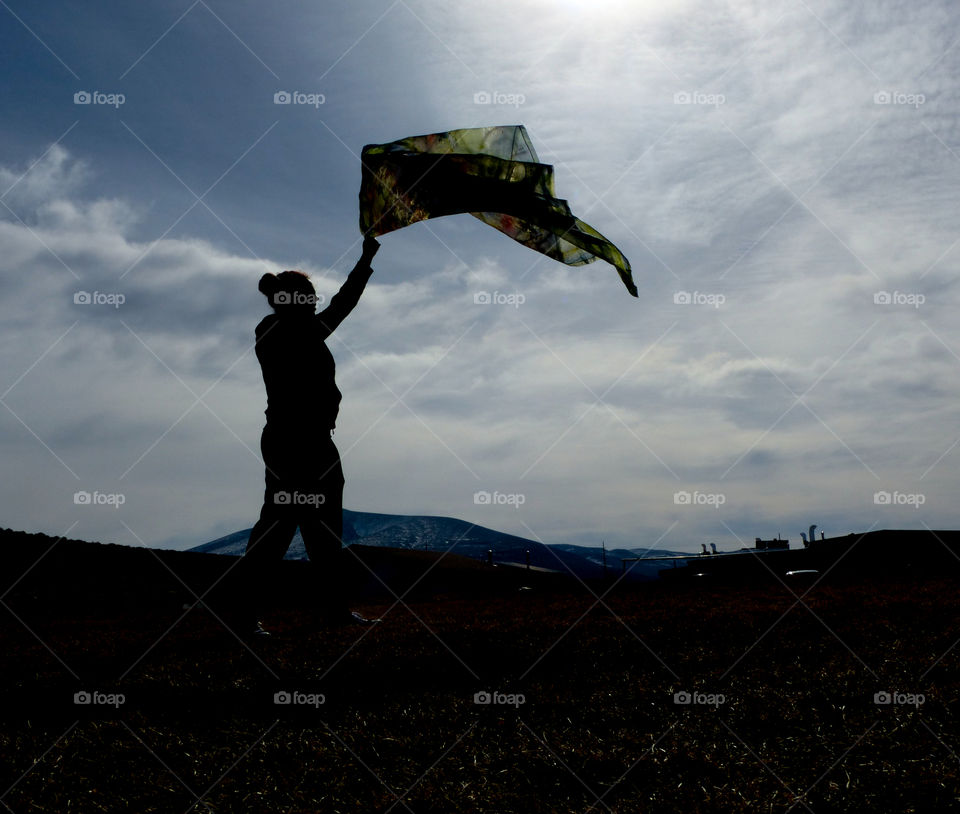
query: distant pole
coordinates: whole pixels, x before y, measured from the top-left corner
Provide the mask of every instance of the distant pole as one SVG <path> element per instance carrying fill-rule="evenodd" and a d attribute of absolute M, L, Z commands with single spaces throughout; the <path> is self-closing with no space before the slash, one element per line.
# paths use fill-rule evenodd
<path fill-rule="evenodd" d="M 526 566 L 527 570 L 530 570 L 531 558 L 529 549 L 526 549 L 525 553 L 526 557 Z"/>
<path fill-rule="evenodd" d="M 491 566 L 493 565 L 493 551 L 492 549 L 488 549 L 487 554 L 487 564 Z"/>

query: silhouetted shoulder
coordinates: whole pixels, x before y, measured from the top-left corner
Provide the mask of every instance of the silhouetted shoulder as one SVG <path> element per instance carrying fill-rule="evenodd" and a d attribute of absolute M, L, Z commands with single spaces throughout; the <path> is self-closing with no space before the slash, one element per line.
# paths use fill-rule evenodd
<path fill-rule="evenodd" d="M 261 322 L 256 326 L 255 333 L 257 339 L 259 340 L 270 328 L 274 326 L 278 318 L 277 314 L 269 314 L 261 320 Z"/>

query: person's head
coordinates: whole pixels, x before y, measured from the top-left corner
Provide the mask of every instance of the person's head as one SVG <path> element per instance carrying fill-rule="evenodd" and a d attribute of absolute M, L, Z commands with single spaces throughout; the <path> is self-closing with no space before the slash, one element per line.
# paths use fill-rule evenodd
<path fill-rule="evenodd" d="M 308 316 L 314 314 L 317 301 L 317 296 L 311 281 L 304 272 L 289 270 L 276 275 L 269 273 L 263 275 L 259 282 L 259 291 L 264 294 L 278 316 Z"/>

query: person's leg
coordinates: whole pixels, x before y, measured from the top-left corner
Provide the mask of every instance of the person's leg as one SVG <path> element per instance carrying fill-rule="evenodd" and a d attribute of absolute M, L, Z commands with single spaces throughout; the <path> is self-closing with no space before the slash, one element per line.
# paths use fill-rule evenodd
<path fill-rule="evenodd" d="M 331 438 L 321 446 L 317 453 L 319 468 L 304 486 L 305 491 L 315 499 L 300 507 L 299 525 L 318 589 L 317 608 L 321 614 L 334 620 L 349 615 L 344 579 L 342 547 L 342 502 L 344 479 L 338 451 Z"/>
<path fill-rule="evenodd" d="M 238 584 L 240 591 L 238 612 L 243 621 L 258 619 L 265 605 L 265 601 L 276 583 L 280 565 L 296 531 L 296 520 L 286 505 L 273 503 L 278 491 L 268 490 L 259 519 L 251 532 L 244 555 L 236 567 L 239 577 Z"/>
<path fill-rule="evenodd" d="M 294 509 L 289 499 L 291 485 L 287 476 L 291 466 L 289 445 L 284 444 L 265 428 L 261 441 L 261 450 L 265 466 L 265 486 L 264 501 L 259 518 L 251 532 L 244 554 L 234 568 L 234 586 L 232 608 L 236 623 L 245 630 L 254 627 L 264 606 L 264 596 L 274 584 L 279 566 L 296 531 L 297 522 Z"/>

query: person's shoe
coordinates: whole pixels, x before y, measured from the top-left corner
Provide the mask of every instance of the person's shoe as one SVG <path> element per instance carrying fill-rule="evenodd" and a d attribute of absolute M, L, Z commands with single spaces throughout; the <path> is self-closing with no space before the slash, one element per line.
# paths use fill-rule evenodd
<path fill-rule="evenodd" d="M 381 622 L 382 618 L 369 618 L 365 617 L 356 611 L 351 611 L 349 615 L 350 615 L 352 622 L 348 622 L 356 625 L 367 626 L 373 625 Z"/>
<path fill-rule="evenodd" d="M 355 626 L 370 626 L 383 621 L 379 618 L 368 618 L 355 611 L 345 610 L 341 612 L 333 614 L 329 614 L 324 617 L 327 625 L 336 627 Z"/>
<path fill-rule="evenodd" d="M 272 634 L 263 627 L 261 622 L 258 620 L 251 625 L 245 627 L 242 632 L 246 638 L 259 639 L 270 637 Z"/>

